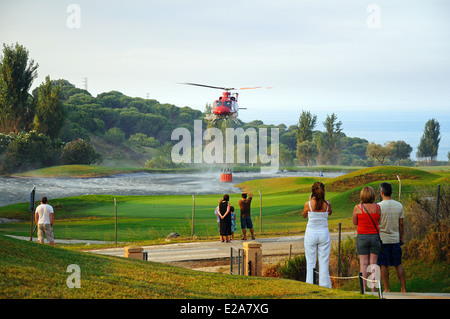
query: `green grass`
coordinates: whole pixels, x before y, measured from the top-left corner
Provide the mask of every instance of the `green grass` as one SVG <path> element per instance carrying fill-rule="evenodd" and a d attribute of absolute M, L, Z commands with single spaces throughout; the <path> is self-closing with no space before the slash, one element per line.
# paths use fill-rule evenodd
<path fill-rule="evenodd" d="M 118 203 L 118 241 L 154 241 L 165 237 L 172 232 L 176 232 L 185 238 L 191 237 L 193 199 L 191 195 L 133 196 L 89 195 L 56 199 L 51 202 L 55 209 L 55 238 L 103 240 L 110 241 L 115 240 L 114 196 Z M 399 185 L 397 175 L 401 178 L 402 186 L 401 196 L 404 200 L 419 187 L 433 187 L 439 183 L 449 183 L 449 174 L 445 171 L 427 171 L 404 167 L 387 166 L 362 169 L 336 178 L 320 178 L 326 187 L 326 199 L 332 203 L 333 213 L 329 219 L 330 230 L 337 230 L 340 222 L 343 230 L 355 230 L 351 218 L 354 205 L 359 202 L 359 193 L 363 186 L 370 185 L 376 190 L 382 181 L 388 181 L 392 183 L 394 191 L 393 198 L 398 199 Z M 310 188 L 313 182 L 319 179 L 311 177 L 287 177 L 247 181 L 237 186 L 244 190 L 253 193 L 252 212 L 254 226 L 257 236 L 268 236 L 299 234 L 305 231 L 307 220 L 301 216 L 304 204 L 308 199 Z M 217 238 L 217 224 L 214 210 L 222 195 L 195 195 L 195 235 L 200 239 Z M 0 232 L 29 237 L 29 223 L 28 202 L 0 207 L 0 217 L 15 218 L 26 221 L 22 223 L 0 224 Z M 239 216 L 238 202 L 241 194 L 230 194 L 231 203 L 237 210 Z M 260 225 L 260 197 L 258 191 L 262 193 L 262 233 Z"/>
<path fill-rule="evenodd" d="M 288 299 L 300 298 L 311 299 L 371 299 L 375 298 L 336 289 L 328 289 L 291 280 L 229 275 L 225 274 L 200 272 L 158 263 L 125 258 L 94 255 L 5 237 L 0 235 L 0 299 L 10 298 L 21 299 L 35 298 L 54 299 L 82 299 L 154 298 L 181 299 L 210 298 L 214 299 L 233 298 L 246 299 L 250 298 L 263 299 L 279 298 Z M 67 288 L 67 279 L 73 272 L 67 272 L 67 267 L 73 263 L 80 267 L 81 288 Z"/>

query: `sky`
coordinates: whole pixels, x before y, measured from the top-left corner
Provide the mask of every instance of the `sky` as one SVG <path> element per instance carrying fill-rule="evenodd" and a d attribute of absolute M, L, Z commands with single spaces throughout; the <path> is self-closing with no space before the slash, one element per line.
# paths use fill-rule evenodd
<path fill-rule="evenodd" d="M 269 89 L 239 91 L 240 117 L 245 123 L 257 119 L 267 124 L 296 124 L 303 109 L 318 116 L 318 130 L 328 114 L 335 113 L 343 123 L 343 131 L 349 136 L 360 136 L 381 144 L 388 141 L 403 139 L 416 149 L 426 121 L 434 117 L 440 122 L 442 135 L 438 159 L 446 160 L 450 144 L 450 0 L 411 1 L 399 0 L 295 0 L 241 0 L 237 1 L 193 0 L 106 1 L 48 0 L 0 0 L 0 41 L 8 45 L 18 42 L 28 49 L 31 58 L 39 64 L 38 76 L 32 87 L 40 85 L 48 74 L 53 79 L 66 79 L 79 88 L 86 88 L 93 95 L 115 90 L 129 96 L 155 99 L 161 102 L 202 110 L 221 95 L 220 90 L 188 86 L 179 83 L 190 82 L 223 87 L 274 87 Z"/>

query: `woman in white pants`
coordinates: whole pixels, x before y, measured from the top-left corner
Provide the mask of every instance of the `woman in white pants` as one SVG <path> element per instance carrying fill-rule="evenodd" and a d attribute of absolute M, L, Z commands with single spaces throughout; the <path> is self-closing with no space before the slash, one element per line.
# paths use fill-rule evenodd
<path fill-rule="evenodd" d="M 329 259 L 331 247 L 331 240 L 328 225 L 328 216 L 332 214 L 331 204 L 327 201 L 325 201 L 325 189 L 324 184 L 320 182 L 315 182 L 312 187 L 312 193 L 308 202 L 306 202 L 303 212 L 303 217 L 308 219 L 308 221 L 305 233 L 304 243 L 307 266 L 307 271 L 306 282 L 313 284 L 313 274 L 317 258 L 318 255 L 319 267 L 319 285 L 324 287 L 331 288 L 331 281 L 329 275 Z"/>

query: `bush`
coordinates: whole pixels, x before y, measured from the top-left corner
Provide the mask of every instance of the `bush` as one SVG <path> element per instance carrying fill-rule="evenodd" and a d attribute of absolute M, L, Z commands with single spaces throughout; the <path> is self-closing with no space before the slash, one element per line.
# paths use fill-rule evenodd
<path fill-rule="evenodd" d="M 419 188 L 413 193 L 409 199 L 405 209 L 404 234 L 404 240 L 405 244 L 404 253 L 405 258 L 414 259 L 421 259 L 426 261 L 439 262 L 449 262 L 449 246 L 450 233 L 449 226 L 450 204 L 450 186 L 442 184 L 441 188 L 438 212 L 436 217 L 436 197 L 437 193 L 435 187 Z"/>
<path fill-rule="evenodd" d="M 419 240 L 415 238 L 411 240 L 408 244 L 406 248 L 406 254 L 407 258 L 414 259 L 421 259 L 426 261 L 435 262 L 444 262 L 449 263 L 450 259 L 449 257 L 450 253 L 449 245 L 450 235 L 450 229 L 447 224 L 439 223 L 436 227 L 436 229 L 429 230 L 425 236 L 424 240 Z"/>
<path fill-rule="evenodd" d="M 285 278 L 305 282 L 306 280 L 306 258 L 304 254 L 303 255 L 297 256 L 291 259 L 287 259 L 283 262 L 279 262 L 276 266 L 270 268 L 265 271 L 264 276 L 267 277 Z"/>
<path fill-rule="evenodd" d="M 426 188 L 417 188 L 408 200 L 408 202 L 405 206 L 405 222 L 404 241 L 407 242 L 415 238 L 418 239 L 424 239 L 426 233 L 439 221 L 444 223 L 448 223 L 450 212 L 450 185 L 442 185 L 441 188 L 438 213 L 436 218 L 436 189 L 428 187 Z"/>
<path fill-rule="evenodd" d="M 348 236 L 345 240 L 341 240 L 340 263 L 340 268 L 338 266 L 339 262 L 339 247 L 338 243 L 333 243 L 331 248 L 330 259 L 329 267 L 330 275 L 334 276 L 338 276 L 338 268 L 340 269 L 339 275 L 341 277 L 349 277 L 354 276 L 359 273 L 359 257 L 356 251 L 356 238 Z M 344 280 L 343 282 L 334 282 L 332 287 L 338 287 L 336 286 L 347 283 Z"/>
<path fill-rule="evenodd" d="M 129 141 L 137 145 L 142 146 L 150 147 L 155 148 L 160 146 L 160 142 L 153 137 L 147 137 L 147 135 L 141 133 L 137 133 L 133 135 L 132 134 L 129 138 Z"/>
<path fill-rule="evenodd" d="M 80 139 L 77 140 L 67 143 L 64 148 L 62 152 L 61 160 L 62 164 L 66 165 L 73 164 L 84 164 L 88 165 L 94 163 L 102 163 L 102 158 L 101 154 L 97 153 L 93 147 L 87 141 Z"/>
<path fill-rule="evenodd" d="M 114 127 L 110 129 L 105 133 L 104 138 L 107 142 L 112 144 L 115 143 L 123 143 L 125 140 L 125 135 L 121 129 L 116 127 Z"/>
<path fill-rule="evenodd" d="M 31 132 L 11 133 L 8 135 L 0 134 L 0 171 L 3 173 L 9 173 L 55 165 L 59 163 L 59 159 L 63 143 L 58 139 L 54 140 L 44 134 L 33 131 L 29 131 Z"/>

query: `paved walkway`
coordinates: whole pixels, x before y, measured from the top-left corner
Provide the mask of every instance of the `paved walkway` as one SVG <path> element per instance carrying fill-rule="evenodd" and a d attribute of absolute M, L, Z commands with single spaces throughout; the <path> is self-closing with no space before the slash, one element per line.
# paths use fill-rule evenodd
<path fill-rule="evenodd" d="M 143 250 L 148 253 L 148 260 L 151 261 L 166 263 L 183 261 L 204 260 L 230 257 L 230 252 L 232 247 L 236 249 L 243 248 L 244 240 L 235 240 L 228 243 L 223 243 L 218 240 L 207 242 L 194 242 L 158 245 L 146 246 L 142 246 Z M 303 239 L 304 241 L 304 235 L 298 236 L 279 237 L 257 238 L 254 240 L 262 244 L 262 251 L 264 256 L 273 255 L 288 255 L 290 250 L 293 254 L 304 253 Z M 91 250 L 86 251 L 98 254 L 123 257 L 125 251 L 123 247 L 118 248 L 114 248 Z M 343 241 L 347 236 L 356 234 L 353 232 L 340 234 Z M 330 235 L 334 241 L 338 241 L 338 233 Z"/>

